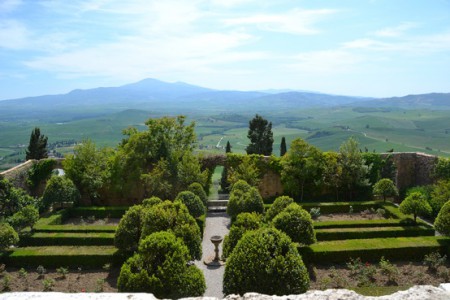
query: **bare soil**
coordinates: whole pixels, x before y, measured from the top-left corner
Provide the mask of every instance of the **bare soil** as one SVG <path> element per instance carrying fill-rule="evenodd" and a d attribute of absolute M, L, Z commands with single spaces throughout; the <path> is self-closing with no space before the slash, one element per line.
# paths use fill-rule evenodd
<path fill-rule="evenodd" d="M 32 291 L 36 292 L 49 291 L 73 293 L 92 292 L 117 292 L 117 280 L 120 270 L 116 268 L 106 271 L 102 269 L 84 270 L 77 270 L 69 269 L 69 272 L 64 277 L 54 269 L 50 269 L 43 275 L 39 275 L 35 269 L 25 269 L 26 272 L 19 272 L 19 269 L 13 268 L 8 268 L 0 274 L 0 291 L 6 292 L 9 291 Z M 45 282 L 47 280 L 47 289 Z"/>
<path fill-rule="evenodd" d="M 365 212 L 353 213 L 343 213 L 327 214 L 321 215 L 315 220 L 320 221 L 350 221 L 365 220 L 386 219 L 383 215 L 371 212 L 363 211 Z"/>
<path fill-rule="evenodd" d="M 69 218 L 62 224 L 69 225 L 119 225 L 120 218 L 97 219 L 91 218 L 83 218 L 79 217 L 81 218 Z"/>

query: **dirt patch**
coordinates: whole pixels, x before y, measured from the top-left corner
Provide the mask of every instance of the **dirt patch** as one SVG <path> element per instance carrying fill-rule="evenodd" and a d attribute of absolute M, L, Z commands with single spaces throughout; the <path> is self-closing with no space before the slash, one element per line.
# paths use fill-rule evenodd
<path fill-rule="evenodd" d="M 120 218 L 115 218 L 97 219 L 88 217 L 86 218 L 81 217 L 77 218 L 70 218 L 66 220 L 63 224 L 66 225 L 118 225 L 120 220 Z"/>
<path fill-rule="evenodd" d="M 383 215 L 375 212 L 372 212 L 368 211 L 370 212 L 348 213 L 341 213 L 329 214 L 321 215 L 315 220 L 320 221 L 346 221 L 367 220 L 386 219 Z"/>
<path fill-rule="evenodd" d="M 85 270 L 69 270 L 64 278 L 60 272 L 58 273 L 56 269 L 50 269 L 43 275 L 39 275 L 35 269 L 29 269 L 25 268 L 23 272 L 15 268 L 9 268 L 0 274 L 0 290 L 5 291 L 32 291 L 36 292 L 49 291 L 74 293 L 91 292 L 117 292 L 117 280 L 120 270 L 116 268 L 106 271 L 101 269 Z"/>
<path fill-rule="evenodd" d="M 424 285 L 424 284 L 437 286 L 441 283 L 449 282 L 450 276 L 450 270 L 447 265 L 441 266 L 435 271 L 430 270 L 420 262 L 403 262 L 390 265 L 392 266 L 382 269 L 379 264 L 375 264 L 363 263 L 361 267 L 353 271 L 345 265 L 321 266 L 310 267 L 310 272 L 311 282 L 310 289 L 318 289 L 323 290 L 331 288 L 348 288 L 378 286 L 403 286 Z"/>

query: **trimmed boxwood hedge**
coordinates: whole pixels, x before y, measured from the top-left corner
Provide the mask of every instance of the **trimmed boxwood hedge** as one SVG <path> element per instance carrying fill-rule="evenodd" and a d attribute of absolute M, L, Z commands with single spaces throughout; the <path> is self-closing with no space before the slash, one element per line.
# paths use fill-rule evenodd
<path fill-rule="evenodd" d="M 340 263 L 348 261 L 351 258 L 360 258 L 364 261 L 378 262 L 382 256 L 390 260 L 402 260 L 419 261 L 423 259 L 424 255 L 433 252 L 438 251 L 444 254 L 449 254 L 450 238 L 444 237 L 399 237 L 397 238 L 384 238 L 345 240 L 321 242 L 308 246 L 299 247 L 298 249 L 304 260 L 310 263 Z"/>
<path fill-rule="evenodd" d="M 114 233 L 105 232 L 101 233 L 83 233 L 69 232 L 71 233 L 63 232 L 46 233 L 44 232 L 37 232 L 30 236 L 22 236 L 20 240 L 20 247 L 33 246 L 46 246 L 55 245 L 92 246 L 97 245 L 114 246 Z"/>
<path fill-rule="evenodd" d="M 114 218 L 121 218 L 125 213 L 128 210 L 129 206 L 117 206 L 107 207 L 104 206 L 100 207 L 75 207 L 69 209 L 69 217 L 86 217 L 93 216 L 96 218 L 107 218 L 105 217 Z"/>
<path fill-rule="evenodd" d="M 435 232 L 433 228 L 422 226 L 405 226 L 401 227 L 397 226 L 398 227 L 385 227 L 345 228 L 317 229 L 315 231 L 317 240 L 320 241 L 343 240 L 348 239 L 360 239 L 377 238 L 400 237 L 429 236 L 434 236 Z"/>
<path fill-rule="evenodd" d="M 72 268 L 81 267 L 101 267 L 108 263 L 119 266 L 124 262 L 125 258 L 121 256 L 117 249 L 112 246 L 49 246 L 47 247 L 30 247 L 18 248 L 12 251 L 8 251 L 1 254 L 0 261 L 8 266 L 21 267 L 34 267 L 41 265 L 47 268 L 64 266 Z"/>

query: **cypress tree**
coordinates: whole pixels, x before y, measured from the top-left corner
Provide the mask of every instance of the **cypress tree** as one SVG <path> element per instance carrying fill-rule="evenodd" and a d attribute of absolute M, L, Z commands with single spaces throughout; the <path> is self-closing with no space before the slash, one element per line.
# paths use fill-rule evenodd
<path fill-rule="evenodd" d="M 221 176 L 221 179 L 220 184 L 222 192 L 229 192 L 229 188 L 230 184 L 229 184 L 227 179 L 228 175 L 228 171 L 226 166 L 224 166 Z M 229 141 L 227 141 L 225 153 L 231 153 L 231 146 Z"/>
<path fill-rule="evenodd" d="M 280 157 L 284 156 L 287 151 L 286 142 L 285 137 L 283 136 L 281 141 L 280 150 Z"/>
<path fill-rule="evenodd" d="M 35 127 L 33 131 L 31 132 L 29 145 L 26 151 L 26 160 L 33 159 L 39 160 L 40 159 L 47 158 L 48 156 L 47 143 L 48 137 L 44 136 L 46 135 L 41 135 L 39 127 Z"/>

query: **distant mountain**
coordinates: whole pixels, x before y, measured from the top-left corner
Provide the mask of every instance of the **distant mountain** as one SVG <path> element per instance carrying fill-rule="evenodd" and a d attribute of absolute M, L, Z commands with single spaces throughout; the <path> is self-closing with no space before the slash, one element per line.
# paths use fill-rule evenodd
<path fill-rule="evenodd" d="M 145 79 L 138 82 L 116 87 L 103 87 L 82 90 L 78 89 L 65 94 L 57 95 L 50 95 L 0 101 L 0 121 L 20 120 L 53 122 L 58 121 L 68 121 L 109 114 L 129 109 L 147 110 L 160 114 L 198 114 L 246 112 L 279 112 L 316 107 L 350 106 L 369 107 L 387 106 L 412 108 L 417 107 L 427 107 L 450 108 L 450 94 L 435 94 L 413 95 L 397 98 L 387 98 L 379 99 L 331 95 L 314 92 L 271 90 L 267 92 L 257 91 L 223 91 L 210 89 L 181 82 L 169 83 L 153 79 Z"/>

